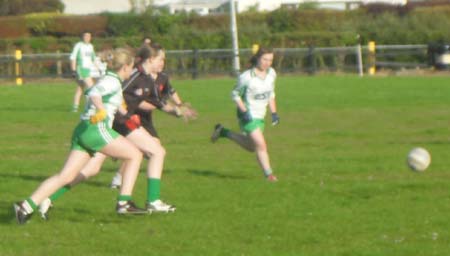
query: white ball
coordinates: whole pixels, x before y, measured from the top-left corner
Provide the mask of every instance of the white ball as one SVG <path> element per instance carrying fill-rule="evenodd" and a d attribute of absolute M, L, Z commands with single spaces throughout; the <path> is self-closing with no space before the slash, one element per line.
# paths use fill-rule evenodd
<path fill-rule="evenodd" d="M 427 169 L 431 162 L 431 157 L 429 153 L 426 149 L 420 147 L 416 147 L 411 150 L 408 154 L 407 159 L 407 163 L 410 168 L 414 171 L 421 172 L 425 171 Z"/>

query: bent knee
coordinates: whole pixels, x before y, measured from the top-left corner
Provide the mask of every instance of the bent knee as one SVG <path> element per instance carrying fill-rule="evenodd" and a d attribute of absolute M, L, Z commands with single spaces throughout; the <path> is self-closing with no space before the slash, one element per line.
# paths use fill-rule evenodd
<path fill-rule="evenodd" d="M 166 151 L 164 147 L 160 146 L 156 147 L 150 148 L 149 149 L 145 151 L 146 155 L 149 157 L 155 157 L 164 158 L 166 154 Z"/>
<path fill-rule="evenodd" d="M 163 156 L 163 158 L 166 154 L 166 151 L 164 147 L 162 145 L 158 145 L 158 147 L 155 147 L 154 151 L 155 153 L 155 155 Z"/>
<path fill-rule="evenodd" d="M 264 143 L 260 143 L 262 144 L 256 144 L 254 147 L 254 151 L 267 151 L 267 145 Z"/>
<path fill-rule="evenodd" d="M 140 150 L 136 149 L 137 150 L 133 150 L 128 152 L 129 154 L 128 153 L 127 159 L 132 160 L 139 161 L 143 158 L 143 154 Z"/>

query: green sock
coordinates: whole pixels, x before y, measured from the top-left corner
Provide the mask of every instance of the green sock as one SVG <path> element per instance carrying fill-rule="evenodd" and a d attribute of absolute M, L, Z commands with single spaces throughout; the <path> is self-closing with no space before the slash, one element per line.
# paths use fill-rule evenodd
<path fill-rule="evenodd" d="M 223 128 L 220 133 L 220 137 L 228 137 L 228 135 L 230 132 L 230 130 L 226 128 Z"/>
<path fill-rule="evenodd" d="M 119 195 L 118 197 L 118 201 L 128 201 L 132 200 L 132 196 L 130 195 Z"/>
<path fill-rule="evenodd" d="M 160 199 L 160 188 L 161 184 L 160 179 L 152 178 L 148 178 L 147 181 L 147 200 L 148 202 L 152 202 L 156 200 Z"/>
<path fill-rule="evenodd" d="M 54 193 L 49 197 L 51 201 L 53 201 L 57 199 L 65 193 L 70 190 L 71 187 L 68 185 L 66 185 L 62 187 Z"/>
<path fill-rule="evenodd" d="M 26 201 L 29 205 L 29 207 L 30 205 L 33 211 L 37 208 L 37 206 L 31 198 L 27 198 Z"/>

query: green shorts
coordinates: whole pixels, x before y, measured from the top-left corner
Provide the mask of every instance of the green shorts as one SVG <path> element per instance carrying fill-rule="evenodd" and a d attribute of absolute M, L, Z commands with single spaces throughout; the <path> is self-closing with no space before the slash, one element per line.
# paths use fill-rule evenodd
<path fill-rule="evenodd" d="M 80 79 L 80 80 L 91 77 L 91 70 L 86 68 L 79 68 L 77 69 L 78 79 Z"/>
<path fill-rule="evenodd" d="M 239 122 L 240 130 L 247 134 L 249 134 L 255 130 L 259 128 L 262 132 L 264 131 L 265 123 L 263 119 L 254 119 L 251 121 L 245 124 L 244 123 L 240 118 Z"/>
<path fill-rule="evenodd" d="M 100 150 L 115 139 L 120 136 L 118 133 L 111 128 L 108 127 L 107 123 L 103 122 L 96 124 L 92 124 L 88 121 L 81 121 L 77 126 L 73 132 L 72 139 L 71 150 L 75 150 L 84 151 L 92 155 L 96 152 Z"/>

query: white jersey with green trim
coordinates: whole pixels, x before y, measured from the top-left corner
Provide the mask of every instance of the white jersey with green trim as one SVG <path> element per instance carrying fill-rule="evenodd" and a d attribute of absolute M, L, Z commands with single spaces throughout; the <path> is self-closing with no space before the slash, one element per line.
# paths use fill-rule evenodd
<path fill-rule="evenodd" d="M 255 119 L 264 119 L 266 113 L 269 100 L 275 98 L 275 87 L 276 73 L 273 68 L 269 68 L 267 71 L 266 77 L 263 79 L 255 74 L 254 69 L 250 69 L 241 74 L 239 77 L 238 83 L 232 92 L 232 96 L 233 100 L 238 100 L 236 99 L 241 98 L 251 115 Z"/>
<path fill-rule="evenodd" d="M 76 62 L 76 67 L 78 71 L 81 68 L 86 69 L 90 69 L 93 67 L 95 58 L 95 53 L 93 45 L 89 43 L 82 42 L 78 42 L 74 47 L 72 52 L 70 56 L 70 60 L 75 60 Z"/>
<path fill-rule="evenodd" d="M 108 123 L 109 127 L 112 127 L 114 116 L 121 105 L 123 101 L 122 86 L 121 81 L 117 74 L 110 71 L 107 71 L 106 75 L 99 80 L 95 85 L 88 89 L 85 93 L 88 99 L 92 96 L 101 96 L 104 107 L 107 112 Z M 93 103 L 89 99 L 84 112 L 81 116 L 81 120 L 89 120 L 91 116 L 96 114 L 97 110 Z"/>

